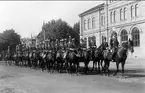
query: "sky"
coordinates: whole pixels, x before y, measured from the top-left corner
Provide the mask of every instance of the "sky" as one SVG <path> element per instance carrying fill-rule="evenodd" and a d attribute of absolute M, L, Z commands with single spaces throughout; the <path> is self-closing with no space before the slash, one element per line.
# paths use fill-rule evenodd
<path fill-rule="evenodd" d="M 14 29 L 17 33 L 21 35 L 21 37 L 31 37 L 31 33 L 33 37 L 34 36 L 38 34 L 41 30 L 41 29 L 43 22 L 47 22 L 53 19 L 58 19 L 60 18 L 65 21 L 71 26 L 72 26 L 77 22 L 79 21 L 79 14 L 89 9 L 98 5 L 99 4 L 103 3 L 103 1 L 0 1 L 0 33 L 1 33 L 7 29 Z"/>

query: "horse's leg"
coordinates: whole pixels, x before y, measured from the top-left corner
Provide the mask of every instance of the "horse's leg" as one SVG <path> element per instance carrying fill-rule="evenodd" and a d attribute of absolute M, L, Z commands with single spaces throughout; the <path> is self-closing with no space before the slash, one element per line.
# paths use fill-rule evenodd
<path fill-rule="evenodd" d="M 125 62 L 123 62 L 121 63 L 122 67 L 122 76 L 124 76 L 124 68 Z"/>
<path fill-rule="evenodd" d="M 96 62 L 98 63 L 98 71 L 100 74 L 100 61 Z"/>
<path fill-rule="evenodd" d="M 110 65 L 110 61 L 107 60 L 107 67 L 108 77 L 110 73 L 109 67 Z"/>
<path fill-rule="evenodd" d="M 94 70 L 95 60 L 93 60 L 93 67 L 91 71 L 92 73 Z"/>
<path fill-rule="evenodd" d="M 117 67 L 115 74 L 114 72 L 113 76 L 117 76 L 116 75 L 119 71 L 119 62 L 116 62 L 116 69 Z"/>
<path fill-rule="evenodd" d="M 73 65 L 70 61 L 69 67 L 69 71 L 70 75 L 72 75 L 72 71 Z"/>
<path fill-rule="evenodd" d="M 104 62 L 104 65 L 102 65 L 102 75 L 106 75 L 106 69 L 107 65 L 106 60 L 103 60 Z M 102 61 L 102 60 L 101 60 L 101 61 Z"/>
<path fill-rule="evenodd" d="M 102 71 L 104 71 L 103 60 L 101 59 L 100 61 L 102 69 Z"/>
<path fill-rule="evenodd" d="M 85 63 L 85 73 L 87 74 L 89 72 L 89 68 L 88 65 L 89 63 L 88 59 Z"/>
<path fill-rule="evenodd" d="M 76 75 L 78 75 L 78 71 L 79 67 L 78 63 L 75 63 L 76 67 Z"/>

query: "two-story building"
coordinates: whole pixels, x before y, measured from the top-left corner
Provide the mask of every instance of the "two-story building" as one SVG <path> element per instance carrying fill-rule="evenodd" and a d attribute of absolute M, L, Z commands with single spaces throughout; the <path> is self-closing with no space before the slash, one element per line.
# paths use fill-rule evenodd
<path fill-rule="evenodd" d="M 101 39 L 104 37 L 106 37 L 108 42 L 110 41 L 110 37 L 111 39 L 113 34 L 115 34 L 118 38 L 118 40 L 121 44 L 121 42 L 126 41 L 130 38 L 132 38 L 134 43 L 134 50 L 135 50 L 132 56 L 129 57 L 136 58 L 144 58 L 145 56 L 145 30 L 145 11 L 144 13 L 145 7 L 145 1 L 137 0 L 128 1 L 120 0 L 121 1 L 113 0 L 107 0 L 105 3 L 97 6 L 84 12 L 79 15 L 80 17 L 80 38 L 84 38 L 85 39 L 87 43 L 87 47 L 89 47 L 89 42 L 91 37 L 91 39 L 95 38 L 96 44 L 98 47 L 101 43 Z"/>

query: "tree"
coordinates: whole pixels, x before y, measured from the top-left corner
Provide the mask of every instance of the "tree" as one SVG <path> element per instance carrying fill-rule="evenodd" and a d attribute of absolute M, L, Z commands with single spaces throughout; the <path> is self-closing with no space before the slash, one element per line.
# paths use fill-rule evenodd
<path fill-rule="evenodd" d="M 58 38 L 56 39 L 68 38 L 70 34 L 70 36 L 72 36 L 71 33 L 71 31 L 73 31 L 71 26 L 69 26 L 67 22 L 63 21 L 60 19 L 56 20 L 52 20 L 47 23 L 43 24 L 42 29 L 42 30 L 37 37 L 39 37 L 40 38 L 41 36 L 41 40 L 44 36 L 44 32 L 45 33 L 45 37 L 48 38 Z"/>
<path fill-rule="evenodd" d="M 17 45 L 21 43 L 20 39 L 20 35 L 14 32 L 16 31 L 12 29 L 9 30 L 7 30 L 0 34 L 0 51 L 7 50 L 9 45 L 10 47 L 10 51 L 13 52 L 15 51 L 16 44 Z"/>
<path fill-rule="evenodd" d="M 75 38 L 77 46 L 79 43 L 79 23 L 78 21 L 75 25 L 74 23 L 73 29 L 70 25 L 69 26 L 67 22 L 60 19 L 57 20 L 52 20 L 47 23 L 44 23 L 42 27 L 42 31 L 38 34 L 37 38 L 39 38 L 39 41 L 43 41 L 44 40 L 44 34 L 45 32 L 45 37 L 46 37 L 45 39 L 50 38 L 54 38 L 57 39 L 55 38 L 60 39 L 69 38 L 70 35 L 71 37 Z"/>
<path fill-rule="evenodd" d="M 79 45 L 80 38 L 79 33 L 80 35 L 80 23 L 78 22 L 74 24 L 73 29 L 73 33 L 71 33 L 75 35 L 73 35 L 76 40 L 76 44 Z"/>

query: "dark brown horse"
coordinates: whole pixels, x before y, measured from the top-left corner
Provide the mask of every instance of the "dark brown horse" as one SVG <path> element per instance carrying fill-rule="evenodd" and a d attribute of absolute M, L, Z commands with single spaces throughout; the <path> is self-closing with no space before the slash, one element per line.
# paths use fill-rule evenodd
<path fill-rule="evenodd" d="M 107 75 L 104 73 L 108 73 L 108 77 L 109 75 L 110 70 L 109 72 L 110 61 L 112 60 L 112 51 L 111 53 L 109 49 L 105 50 L 102 52 L 102 59 L 101 63 L 103 74 Z M 104 67 L 102 64 L 104 60 Z"/>
<path fill-rule="evenodd" d="M 113 75 L 115 76 L 119 71 L 119 65 L 121 62 L 122 72 L 122 77 L 124 74 L 124 67 L 126 62 L 128 50 L 130 50 L 132 54 L 134 51 L 133 46 L 130 41 L 125 41 L 127 42 L 123 42 L 121 46 L 118 48 L 116 53 L 114 57 L 111 59 L 112 53 L 111 55 L 109 51 L 104 51 L 103 55 L 105 64 L 104 68 L 105 66 L 107 71 L 108 69 L 108 76 L 109 74 L 109 68 L 110 62 L 113 58 L 114 62 L 116 62 L 116 68 L 117 68 L 115 73 Z"/>
<path fill-rule="evenodd" d="M 54 51 L 50 50 L 51 51 L 47 51 L 46 58 L 45 57 L 47 69 L 50 73 L 53 72 L 53 69 L 55 61 L 55 55 Z"/>
<path fill-rule="evenodd" d="M 91 59 L 92 61 L 92 55 L 93 57 L 92 53 L 93 54 L 91 50 L 92 49 L 80 48 L 77 50 L 77 57 L 76 55 L 77 59 L 78 60 L 76 60 L 78 64 L 81 62 L 83 62 L 85 67 L 84 66 L 84 71 L 87 75 L 88 70 L 89 72 L 89 67 L 88 66 Z"/>
<path fill-rule="evenodd" d="M 59 72 L 61 72 L 63 63 L 63 51 L 61 49 L 57 51 L 56 54 L 56 67 L 57 65 L 56 70 Z"/>
<path fill-rule="evenodd" d="M 92 50 L 92 57 L 93 63 L 93 67 L 92 72 L 94 70 L 95 64 L 99 67 L 97 67 L 98 72 L 100 72 L 100 68 L 101 62 L 103 58 L 101 49 L 99 48 Z"/>
<path fill-rule="evenodd" d="M 68 65 L 67 70 L 68 73 L 72 74 L 72 68 L 75 67 L 75 72 L 77 76 L 78 74 L 79 62 L 78 63 L 77 55 L 77 51 L 75 50 L 68 50 L 66 57 L 66 61 Z"/>
<path fill-rule="evenodd" d="M 122 70 L 122 77 L 124 74 L 124 68 L 127 57 L 127 53 L 129 49 L 132 54 L 134 51 L 133 44 L 132 46 L 131 41 L 128 41 L 121 44 L 123 45 L 119 48 L 118 49 L 118 50 L 114 58 L 114 61 L 115 59 L 117 69 L 115 73 L 113 74 L 116 75 L 119 71 L 119 65 L 121 62 Z"/>

